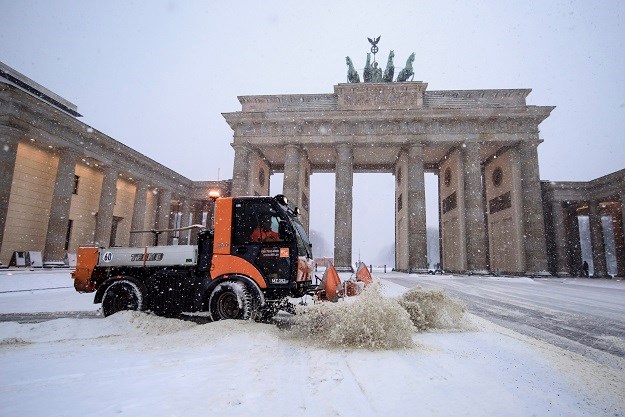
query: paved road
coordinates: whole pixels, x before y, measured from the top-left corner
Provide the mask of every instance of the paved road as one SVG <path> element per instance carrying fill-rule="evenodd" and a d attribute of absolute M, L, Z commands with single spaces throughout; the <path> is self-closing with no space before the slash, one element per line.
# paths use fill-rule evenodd
<path fill-rule="evenodd" d="M 444 289 L 448 294 L 464 301 L 470 312 L 523 334 L 531 336 L 582 355 L 614 368 L 622 368 L 625 356 L 625 281 L 578 279 L 565 279 L 547 278 L 543 279 L 515 278 L 428 276 L 417 276 L 385 278 L 390 281 L 408 288 L 419 286 L 427 289 L 438 288 Z"/>
<path fill-rule="evenodd" d="M 66 311 L 64 312 L 49 312 L 27 313 L 8 313 L 0 314 L 0 322 L 8 322 L 6 321 L 22 323 L 37 323 L 50 320 L 62 318 L 102 318 L 103 316 L 97 311 Z"/>

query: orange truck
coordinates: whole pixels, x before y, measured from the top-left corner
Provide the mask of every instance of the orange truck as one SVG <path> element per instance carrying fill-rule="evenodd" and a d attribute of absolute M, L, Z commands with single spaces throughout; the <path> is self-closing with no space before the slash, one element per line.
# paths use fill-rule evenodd
<path fill-rule="evenodd" d="M 289 206 L 286 197 L 279 195 L 274 197 L 229 197 L 215 199 L 214 229 L 201 228 L 196 245 L 97 248 L 93 247 L 81 247 L 78 251 L 76 270 L 72 273 L 75 289 L 80 292 L 95 292 L 94 303 L 102 303 L 103 315 L 108 316 L 122 310 L 148 311 L 168 317 L 186 315 L 210 315 L 211 320 L 234 319 L 266 319 L 274 315 L 281 309 L 289 310 L 292 306 L 287 300 L 314 291 L 312 246 L 298 217 L 299 209 Z M 155 235 L 165 231 L 151 230 Z"/>

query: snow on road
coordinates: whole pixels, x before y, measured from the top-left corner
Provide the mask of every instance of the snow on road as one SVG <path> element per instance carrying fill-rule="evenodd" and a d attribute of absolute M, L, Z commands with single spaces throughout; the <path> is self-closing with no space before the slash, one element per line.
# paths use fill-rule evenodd
<path fill-rule="evenodd" d="M 414 333 L 415 348 L 399 350 L 377 351 L 323 348 L 298 339 L 272 325 L 235 321 L 218 322 L 201 325 L 134 312 L 125 312 L 103 319 L 59 319 L 33 324 L 0 322 L 0 416 L 109 416 L 113 415 L 152 416 L 270 415 L 275 416 L 403 416 L 426 415 L 451 416 L 604 416 L 625 415 L 624 377 L 577 355 L 470 316 L 471 327 L 461 331 Z M 93 296 L 73 293 L 73 289 L 59 289 L 7 292 L 27 288 L 27 279 L 33 288 L 50 288 L 68 283 L 67 271 L 7 275 L 8 271 L 0 271 L 0 304 L 2 311 L 75 311 L 98 308 L 85 302 Z M 400 295 L 406 289 L 381 279 L 384 294 Z"/>

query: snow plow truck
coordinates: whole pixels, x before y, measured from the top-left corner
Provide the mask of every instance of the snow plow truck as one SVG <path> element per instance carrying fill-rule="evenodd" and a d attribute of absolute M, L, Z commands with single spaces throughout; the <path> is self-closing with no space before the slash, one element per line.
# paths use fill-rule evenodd
<path fill-rule="evenodd" d="M 200 228 L 196 245 L 97 248 L 93 247 L 78 248 L 76 269 L 72 274 L 75 289 L 80 292 L 95 292 L 94 303 L 102 303 L 103 315 L 108 316 L 122 310 L 149 311 L 162 316 L 172 317 L 184 315 L 209 315 L 212 320 L 233 319 L 268 319 L 279 311 L 293 306 L 288 303 L 288 297 L 300 297 L 314 289 L 312 248 L 304 228 L 298 219 L 299 209 L 289 206 L 286 197 L 280 195 L 273 197 L 227 197 L 215 199 L 214 226 L 212 230 L 199 225 L 186 228 Z M 165 231 L 151 230 L 155 235 Z"/>

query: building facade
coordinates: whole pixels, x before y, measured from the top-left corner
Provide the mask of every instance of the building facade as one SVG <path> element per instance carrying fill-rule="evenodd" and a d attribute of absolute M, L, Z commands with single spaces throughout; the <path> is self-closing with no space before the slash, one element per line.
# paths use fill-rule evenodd
<path fill-rule="evenodd" d="M 230 193 L 230 181 L 212 182 L 194 182 L 115 140 L 80 121 L 76 106 L 0 62 L 0 193 L 0 263 L 8 264 L 14 251 L 37 251 L 42 253 L 44 261 L 60 261 L 69 253 L 76 252 L 77 247 L 87 245 L 110 246 L 141 246 L 152 243 L 152 233 L 130 234 L 131 230 L 165 229 L 175 226 L 183 227 L 206 219 L 206 213 L 210 208 L 209 190 L 217 190 L 226 195 Z M 160 235 L 160 244 L 175 242 L 187 244 L 192 232 L 178 232 Z"/>
<path fill-rule="evenodd" d="M 579 219 L 583 217 L 588 218 L 590 245 L 590 252 L 587 262 L 591 267 L 593 277 L 608 277 L 607 252 L 609 247 L 613 252 L 614 266 L 612 274 L 621 277 L 625 277 L 625 235 L 624 231 L 625 217 L 625 169 L 588 182 L 542 182 L 543 205 L 546 223 L 549 270 L 552 274 L 560 276 L 579 276 L 584 274 L 580 225 Z"/>

